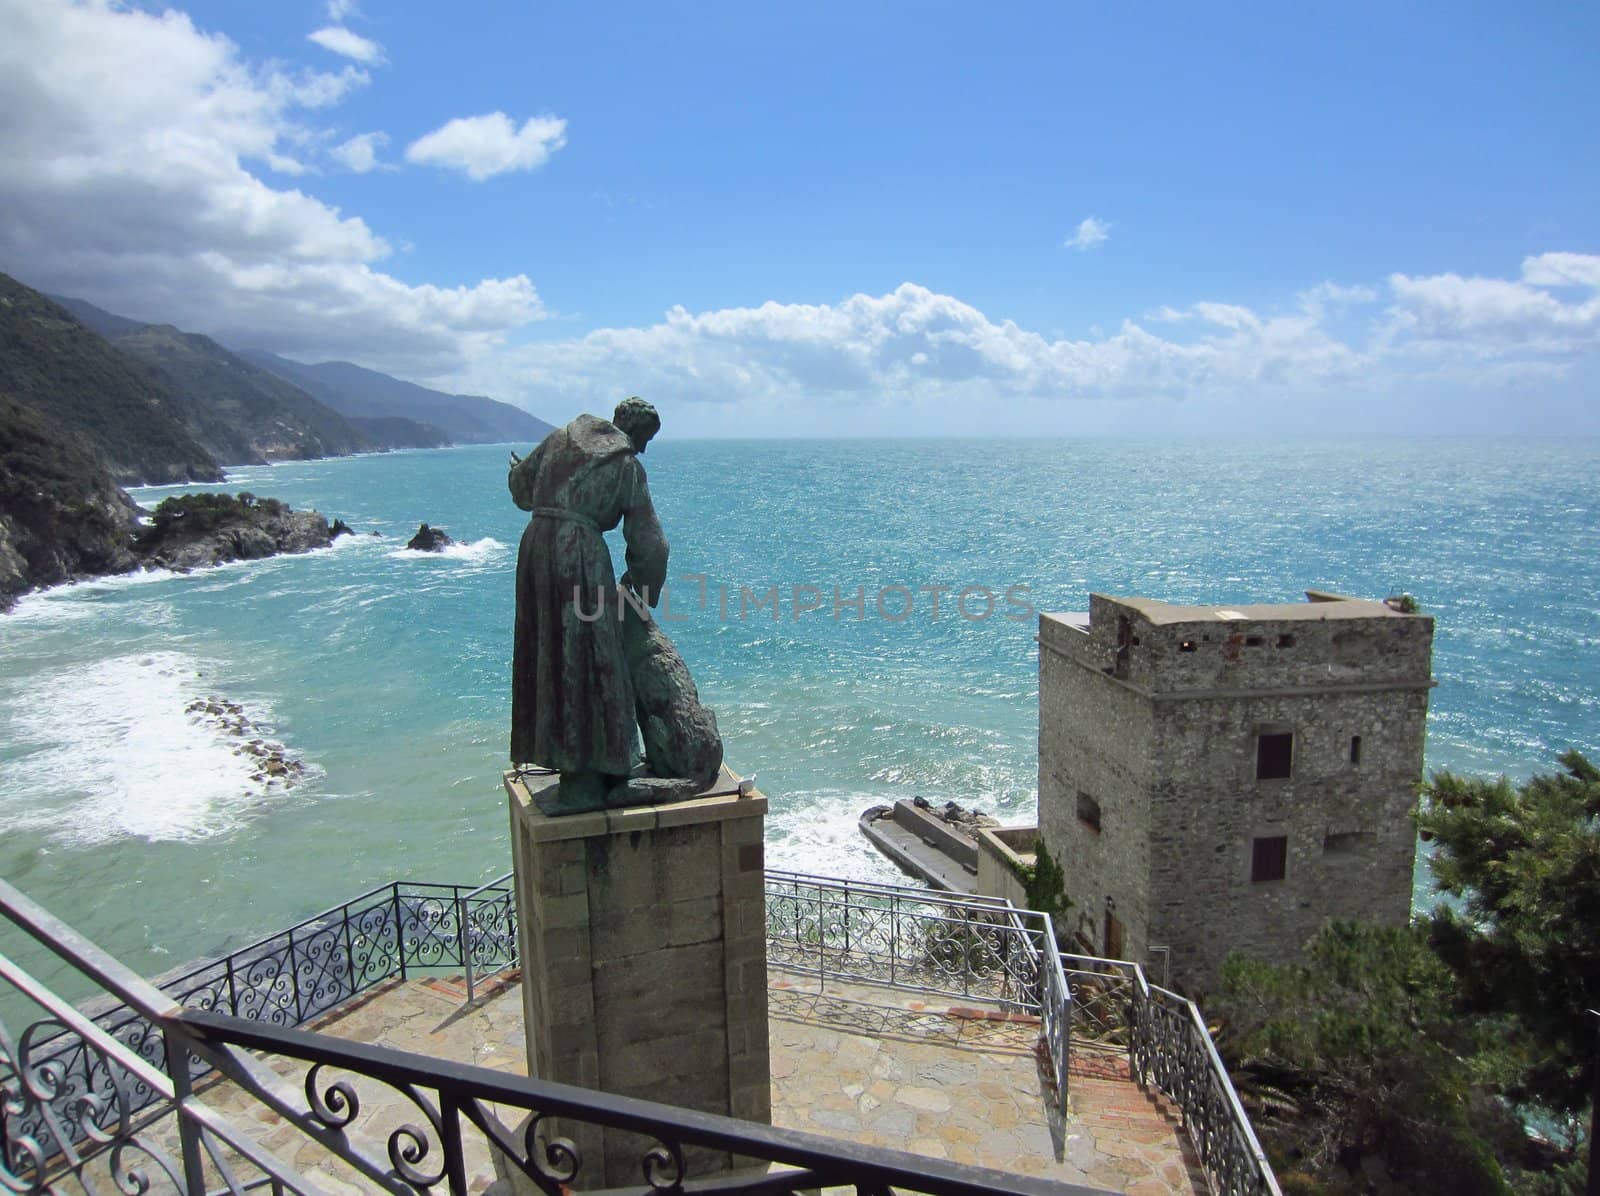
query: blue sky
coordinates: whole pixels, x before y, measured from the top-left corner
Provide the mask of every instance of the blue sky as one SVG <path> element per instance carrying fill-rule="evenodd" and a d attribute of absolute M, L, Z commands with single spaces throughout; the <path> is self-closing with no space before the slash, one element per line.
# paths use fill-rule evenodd
<path fill-rule="evenodd" d="M 670 435 L 1055 432 L 1272 434 L 1600 432 L 1593 396 L 1600 373 L 1600 10 L 1592 6 L 1170 6 L 398 4 L 375 0 L 155 6 L 0 0 L 9 39 L 0 54 L 0 171 L 0 268 L 44 288 L 309 360 L 346 358 L 445 388 L 490 393 L 557 421 L 636 391 L 659 402 Z"/>

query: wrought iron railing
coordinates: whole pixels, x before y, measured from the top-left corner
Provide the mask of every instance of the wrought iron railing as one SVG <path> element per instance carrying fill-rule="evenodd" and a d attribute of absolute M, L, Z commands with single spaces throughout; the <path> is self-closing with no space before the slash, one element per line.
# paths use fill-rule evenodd
<path fill-rule="evenodd" d="M 1005 899 L 769 870 L 765 881 L 769 965 L 814 977 L 824 990 L 829 978 L 986 1002 L 1040 1019 L 1041 1039 L 1049 1059 L 1057 1116 L 1067 1110 L 1069 1049 L 1074 1005 L 1048 915 L 1015 907 Z"/>
<path fill-rule="evenodd" d="M 778 967 L 816 977 L 821 986 L 838 979 L 982 1001 L 1039 1017 L 1060 1113 L 1067 1107 L 1072 1049 L 1095 1049 L 1126 1054 L 1135 1080 L 1175 1102 L 1214 1190 L 1227 1196 L 1276 1196 L 1278 1185 L 1193 1003 L 1148 983 L 1138 964 L 1060 953 L 1048 917 L 995 898 L 967 897 L 915 888 L 770 870 L 766 890 L 769 962 Z M 402 882 L 384 886 L 224 956 L 161 981 L 163 1009 L 188 1008 L 271 1029 L 295 1028 L 386 980 L 425 970 L 462 969 L 471 1001 L 477 975 L 516 963 L 516 912 L 508 876 L 478 887 Z M 0 1100 L 0 1141 L 23 1141 L 23 1157 L 60 1161 L 103 1133 L 102 1110 L 133 1119 L 174 1096 L 155 1076 L 168 1073 L 167 1035 L 143 1005 L 125 1000 L 94 1016 L 90 1035 L 54 1014 L 34 1024 L 15 1045 L 0 1037 L 0 1087 L 33 1073 L 42 1078 L 31 1099 Z M 192 1082 L 213 1065 L 203 1058 L 184 1081 Z"/>
<path fill-rule="evenodd" d="M 377 888 L 221 957 L 159 979 L 154 987 L 180 1007 L 223 1012 L 239 1019 L 284 1027 L 299 1027 L 385 981 L 421 972 L 459 969 L 498 970 L 516 963 L 515 909 L 509 884 L 503 878 L 478 887 L 420 882 L 397 882 Z M 112 1080 L 85 1038 L 47 1025 L 32 1027 L 27 1046 L 33 1062 L 58 1076 L 54 1118 L 10 1116 L 9 1124 L 53 1157 L 82 1130 L 81 1103 L 113 1099 Z M 146 1013 L 127 1002 L 100 1002 L 109 1005 L 92 1016 L 98 1029 L 153 1068 L 165 1069 L 164 1043 Z M 128 1073 L 127 1101 L 134 1113 L 157 1101 L 161 1094 L 136 1073 Z"/>
<path fill-rule="evenodd" d="M 1126 1054 L 1134 1080 L 1144 1089 L 1159 1091 L 1176 1106 L 1212 1191 L 1219 1196 L 1280 1196 L 1279 1186 L 1197 1007 L 1190 1001 L 1148 981 L 1138 963 L 1070 954 L 1061 956 L 1071 997 L 1072 1047 Z"/>
<path fill-rule="evenodd" d="M 1040 913 L 1017 910 L 1003 899 L 961 896 L 940 891 L 771 870 L 765 875 L 768 964 L 817 978 L 825 988 L 829 977 L 931 994 L 991 1001 L 1021 1012 L 1040 1013 L 1039 944 L 1048 934 L 1048 918 Z"/>
<path fill-rule="evenodd" d="M 593 1167 L 560 1131 L 581 1123 L 637 1135 L 638 1193 L 793 1193 L 840 1186 L 879 1196 L 899 1191 L 951 1196 L 1065 1196 L 1090 1189 L 970 1166 L 462 1065 L 208 1010 L 184 1009 L 0 881 L 0 916 L 6 917 L 144 1019 L 160 1048 L 154 1065 L 0 955 L 0 976 L 47 1015 L 15 1040 L 0 1026 L 0 1189 L 21 1193 L 109 1190 L 144 1193 L 322 1193 L 321 1167 L 366 1190 L 405 1193 L 443 1189 L 460 1196 L 469 1190 L 468 1151 L 494 1156 L 497 1169 L 550 1196 L 594 1185 Z M 195 1065 L 217 1070 L 303 1141 L 291 1138 L 283 1149 L 306 1161 L 307 1175 L 260 1146 L 193 1093 Z M 108 1082 L 104 1096 L 83 1092 L 68 1102 L 77 1120 L 74 1128 L 59 1119 L 63 1077 L 53 1054 L 38 1056 L 39 1044 L 57 1046 L 63 1037 L 80 1041 Z M 23 1124 L 45 1126 L 59 1145 L 53 1155 Z M 293 1086 L 249 1052 L 300 1072 Z M 137 1109 L 128 1095 L 140 1083 L 156 1099 Z M 401 1098 L 397 1103 L 363 1103 L 379 1087 Z M 711 1168 L 738 1167 L 705 1177 L 699 1170 L 709 1158 Z"/>

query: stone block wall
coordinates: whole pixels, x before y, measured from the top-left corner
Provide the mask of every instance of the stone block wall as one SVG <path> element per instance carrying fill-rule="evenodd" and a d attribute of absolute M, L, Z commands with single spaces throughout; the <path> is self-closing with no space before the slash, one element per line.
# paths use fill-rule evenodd
<path fill-rule="evenodd" d="M 1420 779 L 1431 664 L 1432 619 L 1393 611 L 1381 603 L 1319 595 L 1309 604 L 1209 608 L 1091 595 L 1090 617 L 1040 617 L 1039 819 L 1042 837 L 1062 860 L 1077 927 L 1104 952 L 1110 912 L 1120 922 L 1124 956 L 1148 963 L 1151 946 L 1170 947 L 1173 980 L 1200 989 L 1213 985 L 1227 951 L 1238 948 L 1277 962 L 1294 958 L 1307 938 L 1330 917 L 1399 924 L 1409 918 L 1416 834 L 1409 815 Z M 1282 877 L 1257 880 L 1257 851 L 1282 848 Z M 1262 735 L 1282 754 L 1274 762 L 1262 760 Z"/>
<path fill-rule="evenodd" d="M 1192 987 L 1212 987 L 1229 950 L 1239 949 L 1276 963 L 1295 959 L 1306 940 L 1329 918 L 1402 925 L 1410 916 L 1416 832 L 1409 815 L 1420 779 L 1427 690 L 1388 692 L 1381 703 L 1368 694 L 1175 701 L 1158 705 L 1154 735 L 1160 780 L 1151 790 L 1149 942 L 1170 946 L 1173 978 Z M 1294 737 L 1291 777 L 1281 779 L 1255 778 L 1255 737 L 1261 728 L 1289 729 Z M 1252 842 L 1275 835 L 1287 838 L 1283 879 L 1252 881 Z M 1349 743 L 1361 735 L 1360 762 L 1351 763 Z"/>
<path fill-rule="evenodd" d="M 1040 616 L 1040 683 L 1038 807 L 1040 836 L 1065 873 L 1065 892 L 1073 904 L 1061 929 L 1080 935 L 1104 951 L 1105 914 L 1109 910 L 1123 926 L 1125 954 L 1140 960 L 1148 943 L 1150 864 L 1150 807 L 1147 795 L 1153 782 L 1153 706 L 1135 691 L 1089 664 L 1090 637 L 1051 614 Z M 1080 817 L 1080 794 L 1099 808 L 1099 829 Z"/>
<path fill-rule="evenodd" d="M 508 777 L 530 1075 L 760 1122 L 770 1122 L 765 934 L 763 829 L 766 800 L 762 796 L 706 798 L 671 805 L 548 817 L 534 808 L 526 783 Z M 556 1127 L 579 1144 L 585 1160 L 578 1187 L 638 1183 L 640 1159 L 651 1143 L 631 1135 L 575 1123 Z M 726 1154 L 690 1152 L 690 1174 L 705 1175 L 728 1169 L 732 1162 Z M 738 783 L 725 771 L 718 790 Z"/>

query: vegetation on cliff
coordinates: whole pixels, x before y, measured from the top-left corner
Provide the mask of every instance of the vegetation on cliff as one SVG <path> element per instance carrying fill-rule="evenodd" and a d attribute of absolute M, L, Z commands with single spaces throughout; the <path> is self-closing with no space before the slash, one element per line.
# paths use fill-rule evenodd
<path fill-rule="evenodd" d="M 84 576 L 124 572 L 138 564 L 129 544 L 138 509 L 81 442 L 51 426 L 38 412 L 0 394 L 0 611 L 8 608 L 18 595 L 32 588 Z"/>
<path fill-rule="evenodd" d="M 295 385 L 236 356 L 206 336 L 181 331 L 169 325 L 141 325 L 113 339 L 112 344 L 151 366 L 169 382 L 182 403 L 186 427 L 220 462 L 231 464 L 345 455 L 381 447 L 343 417 Z"/>
<path fill-rule="evenodd" d="M 284 502 L 243 492 L 235 496 L 216 493 L 191 494 L 166 499 L 155 508 L 148 527 L 139 532 L 134 551 L 148 565 L 182 570 L 244 559 L 259 559 L 279 553 L 303 552 L 330 544 L 332 537 L 327 520 L 316 511 L 295 512 Z"/>
<path fill-rule="evenodd" d="M 1581 1190 L 1596 1063 L 1596 1019 L 1587 1013 L 1600 1002 L 1600 771 L 1573 751 L 1560 757 L 1564 772 L 1535 777 L 1521 786 L 1440 773 L 1424 788 L 1418 819 L 1423 838 L 1434 842 L 1433 872 L 1441 890 L 1456 900 L 1402 929 L 1332 924 L 1310 942 L 1303 963 L 1278 968 L 1237 954 L 1224 969 L 1224 1052 L 1287 1192 L 1409 1191 L 1574 1193 Z"/>
<path fill-rule="evenodd" d="M 221 480 L 222 473 L 217 461 L 185 426 L 183 404 L 160 375 L 112 347 L 58 305 L 4 274 L 0 274 L 0 392 L 39 411 L 58 432 L 72 436 L 116 481 L 123 484 Z"/>
<path fill-rule="evenodd" d="M 148 567 L 187 569 L 241 559 L 255 559 L 283 552 L 299 552 L 327 545 L 334 535 L 323 516 L 314 511 L 296 512 L 280 501 L 250 495 L 196 494 L 167 499 L 157 506 L 147 527 L 139 527 L 140 510 L 77 438 L 58 429 L 34 409 L 0 394 L 0 612 L 9 609 L 19 595 L 39 587 Z"/>

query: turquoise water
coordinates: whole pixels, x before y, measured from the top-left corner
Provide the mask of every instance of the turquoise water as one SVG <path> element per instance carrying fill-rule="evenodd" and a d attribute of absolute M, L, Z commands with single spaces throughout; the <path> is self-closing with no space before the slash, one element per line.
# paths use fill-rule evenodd
<path fill-rule="evenodd" d="M 1600 661 L 1600 445 L 1593 441 L 1272 443 L 999 441 L 658 442 L 645 459 L 672 546 L 674 636 L 723 728 L 730 763 L 771 795 L 768 861 L 778 867 L 891 878 L 854 828 L 864 805 L 914 793 L 972 803 L 1012 821 L 1032 817 L 1037 717 L 1035 623 L 1005 618 L 1022 608 L 1085 609 L 1087 590 L 1219 603 L 1295 600 L 1307 586 L 1375 596 L 1407 590 L 1438 620 L 1428 766 L 1524 776 L 1570 745 L 1600 753 L 1600 713 L 1592 686 Z M 505 494 L 506 447 L 475 447 L 237 469 L 228 484 L 342 517 L 364 535 L 307 556 L 80 585 L 30 597 L 0 623 L 0 873 L 142 970 L 158 970 L 234 945 L 390 878 L 481 881 L 509 868 L 503 793 L 515 545 L 525 518 Z M 195 697 L 231 699 L 309 769 L 294 789 L 257 782 L 229 736 L 184 711 Z M 404 539 L 424 520 L 446 528 L 462 545 L 440 557 L 403 552 Z M 986 585 L 997 597 L 989 618 L 964 618 L 953 608 L 957 590 Z M 779 615 L 739 609 L 739 587 L 780 590 Z M 822 607 L 795 617 L 795 586 L 817 588 Z M 934 619 L 928 586 L 950 586 Z"/>

